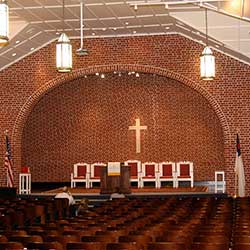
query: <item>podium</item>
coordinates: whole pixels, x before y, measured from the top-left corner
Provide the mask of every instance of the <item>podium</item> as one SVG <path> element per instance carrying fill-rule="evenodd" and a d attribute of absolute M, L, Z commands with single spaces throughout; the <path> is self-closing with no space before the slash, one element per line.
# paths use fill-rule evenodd
<path fill-rule="evenodd" d="M 123 194 L 127 194 L 131 193 L 130 186 L 130 167 L 128 166 L 126 166 L 122 163 L 120 163 L 120 173 L 115 175 L 109 175 L 108 166 L 105 166 L 101 167 L 101 171 L 100 182 L 101 180 L 100 187 L 100 193 L 103 194 L 109 194 L 114 193 L 116 188 L 118 187 Z"/>

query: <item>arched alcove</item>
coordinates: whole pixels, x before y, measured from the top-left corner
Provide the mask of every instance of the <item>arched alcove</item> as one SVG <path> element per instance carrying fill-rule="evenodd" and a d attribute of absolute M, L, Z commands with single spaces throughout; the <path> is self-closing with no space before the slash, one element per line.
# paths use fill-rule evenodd
<path fill-rule="evenodd" d="M 69 181 L 69 176 L 73 163 L 83 161 L 87 162 L 102 161 L 124 161 L 128 159 L 139 159 L 143 161 L 154 161 L 158 162 L 169 160 L 173 161 L 190 160 L 195 163 L 195 180 L 212 180 L 215 169 L 224 168 L 224 138 L 226 125 L 221 123 L 219 109 L 214 109 L 212 104 L 216 102 L 200 88 L 194 89 L 192 84 L 185 84 L 177 79 L 164 75 L 162 71 L 152 72 L 148 69 L 140 70 L 140 77 L 135 77 L 135 74 L 128 75 L 127 70 L 123 68 L 121 76 L 109 70 L 104 79 L 91 73 L 86 79 L 83 74 L 63 80 L 47 89 L 34 104 L 24 125 L 22 136 L 22 164 L 31 166 L 33 173 L 33 181 L 39 182 L 44 181 L 53 182 Z M 134 124 L 137 117 L 141 119 L 142 125 L 147 125 L 147 130 L 141 133 L 142 152 L 137 155 L 135 151 L 135 135 L 133 131 L 129 131 L 128 127 Z"/>

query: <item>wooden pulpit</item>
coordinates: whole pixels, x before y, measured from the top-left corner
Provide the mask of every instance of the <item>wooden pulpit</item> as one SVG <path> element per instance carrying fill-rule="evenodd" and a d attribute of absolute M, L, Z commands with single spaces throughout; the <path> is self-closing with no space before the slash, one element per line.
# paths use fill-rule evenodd
<path fill-rule="evenodd" d="M 120 172 L 115 175 L 110 175 L 109 171 L 108 170 L 108 166 L 103 166 L 101 169 L 101 176 L 100 193 L 103 194 L 109 194 L 114 193 L 117 187 L 120 189 L 121 193 L 126 194 L 127 194 L 131 193 L 130 186 L 130 167 L 128 166 L 126 166 L 122 163 L 120 163 Z"/>

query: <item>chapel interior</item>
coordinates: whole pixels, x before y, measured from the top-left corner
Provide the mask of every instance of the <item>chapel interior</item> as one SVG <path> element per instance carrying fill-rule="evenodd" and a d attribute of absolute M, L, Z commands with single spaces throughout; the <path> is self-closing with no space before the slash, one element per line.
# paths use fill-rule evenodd
<path fill-rule="evenodd" d="M 250 135 L 250 0 L 242 0 L 56 0 L 0 0 L 0 147 L 2 166 L 0 170 L 0 249 L 7 250 L 78 250 L 250 250 Z"/>

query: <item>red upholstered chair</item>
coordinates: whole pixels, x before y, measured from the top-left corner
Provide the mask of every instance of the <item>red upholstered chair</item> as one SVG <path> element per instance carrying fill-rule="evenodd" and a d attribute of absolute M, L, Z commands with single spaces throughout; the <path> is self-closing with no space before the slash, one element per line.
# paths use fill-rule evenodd
<path fill-rule="evenodd" d="M 169 181 L 173 182 L 173 186 L 175 189 L 176 185 L 176 170 L 175 163 L 173 162 L 161 162 L 163 163 L 159 163 L 159 189 L 161 186 L 161 182 L 169 182 Z"/>
<path fill-rule="evenodd" d="M 142 176 L 141 181 L 142 179 L 142 183 L 141 184 L 143 188 L 144 186 L 144 182 L 154 182 L 156 188 L 159 188 L 159 173 L 158 164 L 153 162 L 147 162 L 142 164 Z"/>
<path fill-rule="evenodd" d="M 126 166 L 130 166 L 130 183 L 137 183 L 137 187 L 140 188 L 141 188 L 141 177 L 142 171 L 141 166 L 141 162 L 137 160 L 127 160 L 129 161 L 125 161 L 124 163 Z"/>
<path fill-rule="evenodd" d="M 192 188 L 193 186 L 193 181 L 194 183 L 193 174 L 193 163 L 188 161 L 183 161 L 185 162 L 178 162 L 177 165 L 177 176 L 176 187 L 178 187 L 180 181 L 190 181 L 191 185 Z"/>
<path fill-rule="evenodd" d="M 76 187 L 76 183 L 83 182 L 81 183 L 85 183 L 87 189 L 88 187 L 89 189 L 89 181 L 90 169 L 90 165 L 86 163 L 76 163 L 78 164 L 74 164 L 73 169 L 73 173 L 71 173 L 71 188 L 75 188 Z"/>
<path fill-rule="evenodd" d="M 107 165 L 108 164 L 98 162 L 96 163 L 91 164 L 90 169 L 90 170 L 89 187 L 91 188 L 93 187 L 93 183 L 100 183 L 101 168 Z"/>

